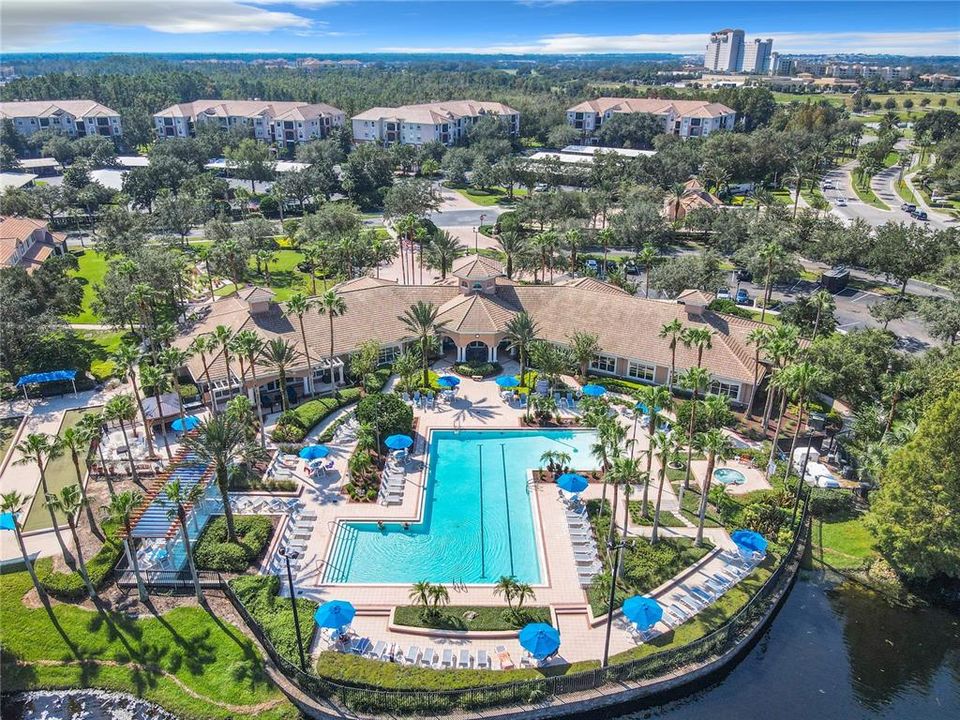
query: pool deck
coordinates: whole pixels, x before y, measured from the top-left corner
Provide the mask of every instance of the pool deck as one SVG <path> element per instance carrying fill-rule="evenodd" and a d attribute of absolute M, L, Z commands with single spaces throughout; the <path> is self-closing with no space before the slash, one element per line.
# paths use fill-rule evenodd
<path fill-rule="evenodd" d="M 421 515 L 426 469 L 426 451 L 430 432 L 435 429 L 520 429 L 523 410 L 505 404 L 493 379 L 479 382 L 464 377 L 451 404 L 438 404 L 436 410 L 415 410 L 417 421 L 416 443 L 411 449 L 403 502 L 394 506 L 350 502 L 339 491 L 354 444 L 330 445 L 335 467 L 328 480 L 315 481 L 303 479 L 302 501 L 317 517 L 295 584 L 298 595 L 320 601 L 338 599 L 351 601 L 358 610 L 351 627 L 357 634 L 406 648 L 411 645 L 441 649 L 449 647 L 487 650 L 492 655 L 496 645 L 504 645 L 518 665 L 522 652 L 516 637 L 455 637 L 408 632 L 389 625 L 393 606 L 409 604 L 410 585 L 323 584 L 324 562 L 333 540 L 337 521 L 363 520 L 370 521 L 417 522 Z M 537 483 L 533 500 L 541 532 L 540 543 L 546 566 L 543 581 L 534 587 L 537 598 L 527 604 L 551 607 L 562 638 L 560 657 L 567 662 L 596 659 L 602 655 L 605 630 L 603 623 L 592 622 L 584 589 L 580 586 L 564 510 L 554 485 Z M 716 572 L 725 562 L 712 553 L 650 594 L 661 598 L 680 588 L 704 584 L 706 572 Z M 494 595 L 492 585 L 469 585 L 459 590 L 448 585 L 452 605 L 503 605 L 503 599 Z M 615 618 L 610 653 L 621 652 L 635 646 L 622 618 Z M 724 529 L 707 528 L 704 533 L 718 548 L 735 548 Z M 675 511 L 680 506 L 669 482 L 663 489 L 662 511 Z M 682 527 L 661 529 L 663 536 L 694 536 L 696 529 L 691 523 Z M 591 484 L 582 497 L 599 498 L 603 490 L 601 484 Z M 647 448 L 646 433 L 638 429 L 636 451 L 641 454 Z M 630 535 L 649 535 L 650 527 L 630 527 Z M 313 652 L 326 649 L 325 639 L 316 634 Z M 619 415 L 621 421 L 632 432 L 633 420 Z M 706 467 L 694 464 L 694 475 L 701 476 Z M 656 480 L 650 485 L 650 499 L 656 498 Z M 631 499 L 639 499 L 641 488 L 636 487 Z M 447 367 L 448 363 L 438 363 L 437 370 Z M 517 372 L 509 364 L 505 372 Z M 654 476 L 659 469 L 654 459 Z M 667 631 L 661 623 L 657 629 Z"/>

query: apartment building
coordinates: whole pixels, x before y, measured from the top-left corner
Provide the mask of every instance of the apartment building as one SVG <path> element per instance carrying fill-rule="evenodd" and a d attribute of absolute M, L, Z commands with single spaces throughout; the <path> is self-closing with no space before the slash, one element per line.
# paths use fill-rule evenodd
<path fill-rule="evenodd" d="M 42 101 L 16 101 L 0 103 L 0 119 L 11 121 L 16 132 L 25 137 L 42 130 L 50 130 L 75 138 L 90 135 L 100 135 L 110 137 L 120 137 L 122 133 L 121 119 L 119 113 L 101 104 L 91 100 L 44 100 Z"/>
<path fill-rule="evenodd" d="M 604 97 L 581 103 L 567 110 L 567 122 L 586 136 L 592 135 L 602 127 L 603 123 L 619 113 L 646 113 L 662 119 L 664 133 L 676 135 L 684 138 L 705 136 L 717 131 L 733 129 L 736 117 L 735 111 L 724 105 L 703 100 L 682 100 Z"/>
<path fill-rule="evenodd" d="M 50 255 L 63 255 L 66 251 L 66 237 L 62 234 L 49 231 L 46 221 L 17 216 L 0 216 L 0 267 L 22 267 L 32 274 Z"/>
<path fill-rule="evenodd" d="M 297 144 L 326 137 L 332 129 L 344 125 L 345 115 L 341 110 L 326 104 L 318 103 L 248 100 L 198 100 L 171 106 L 154 114 L 155 130 L 159 138 L 194 136 L 198 124 L 211 123 L 225 129 L 240 127 L 249 128 L 255 138 L 288 149 Z"/>
<path fill-rule="evenodd" d="M 495 115 L 505 122 L 511 134 L 519 134 L 520 116 L 518 111 L 502 103 L 470 100 L 458 100 L 393 107 L 375 107 L 352 117 L 354 142 L 374 142 L 386 145 L 398 143 L 416 145 L 437 141 L 445 145 L 452 145 L 466 136 L 472 126 L 486 116 Z"/>
<path fill-rule="evenodd" d="M 711 33 L 705 52 L 704 68 L 711 70 L 735 72 L 741 70 L 744 50 L 744 31 L 739 29 L 724 29 Z"/>
<path fill-rule="evenodd" d="M 740 71 L 747 73 L 758 74 L 764 74 L 769 71 L 771 60 L 773 40 L 769 39 L 764 40 L 755 39 L 744 44 L 743 55 Z"/>

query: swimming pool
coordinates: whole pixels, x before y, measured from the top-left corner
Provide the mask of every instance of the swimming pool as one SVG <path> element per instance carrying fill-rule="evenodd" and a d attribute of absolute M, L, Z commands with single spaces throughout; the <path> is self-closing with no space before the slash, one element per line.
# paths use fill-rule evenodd
<path fill-rule="evenodd" d="M 570 453 L 575 470 L 594 470 L 598 464 L 589 452 L 596 435 L 593 431 L 548 430 L 542 431 L 504 430 L 478 431 L 434 431 L 431 435 L 428 478 L 422 521 L 404 529 L 400 523 L 386 523 L 382 529 L 374 522 L 342 522 L 334 539 L 324 577 L 325 583 L 408 584 L 420 581 L 473 584 L 495 583 L 502 575 L 513 575 L 520 581 L 538 585 L 544 578 L 535 510 L 527 480 L 527 469 L 539 467 L 541 454 L 549 449 Z"/>
<path fill-rule="evenodd" d="M 740 485 L 746 483 L 746 478 L 743 473 L 735 469 L 727 468 L 718 468 L 713 473 L 714 479 L 724 485 Z"/>

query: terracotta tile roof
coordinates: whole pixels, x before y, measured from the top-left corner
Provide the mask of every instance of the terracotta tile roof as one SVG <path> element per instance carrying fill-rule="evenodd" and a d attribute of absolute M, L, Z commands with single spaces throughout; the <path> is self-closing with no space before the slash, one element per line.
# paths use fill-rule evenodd
<path fill-rule="evenodd" d="M 583 277 L 579 278 L 564 280 L 555 284 L 561 286 L 573 287 L 590 290 L 596 292 L 630 295 L 626 291 L 612 284 L 590 277 Z"/>
<path fill-rule="evenodd" d="M 704 100 L 673 100 L 669 99 L 601 97 L 593 100 L 585 101 L 568 109 L 568 112 L 590 112 L 603 114 L 609 111 L 627 113 L 648 113 L 658 115 L 666 115 L 671 113 L 679 116 L 700 117 L 717 117 L 733 113 L 732 109 L 719 103 L 714 103 Z"/>
<path fill-rule="evenodd" d="M 256 286 L 252 286 L 240 290 L 238 294 L 242 299 L 249 303 L 259 303 L 272 301 L 276 294 L 267 289 Z"/>
<path fill-rule="evenodd" d="M 448 101 L 407 105 L 396 107 L 375 107 L 353 116 L 352 120 L 371 121 L 390 121 L 412 123 L 434 124 L 452 120 L 462 117 L 471 117 L 487 114 L 507 115 L 519 113 L 513 108 L 500 102 L 466 100 Z"/>
<path fill-rule="evenodd" d="M 20 259 L 16 264 L 32 272 L 55 251 L 57 244 L 63 243 L 65 239 L 62 234 L 49 232 L 47 223 L 41 220 L 16 216 L 0 216 L 0 265 L 9 266 L 16 252 L 19 243 L 27 242 L 33 235 L 35 239 L 32 246 Z"/>
<path fill-rule="evenodd" d="M 339 115 L 343 112 L 330 105 L 322 103 L 310 103 L 290 101 L 234 100 L 214 99 L 201 99 L 191 102 L 175 104 L 155 113 L 153 117 L 195 117 L 199 115 L 205 115 L 213 117 L 251 117 L 264 116 L 277 119 L 284 117 L 288 119 L 310 119 L 326 116 Z"/>
<path fill-rule="evenodd" d="M 506 302 L 498 296 L 479 294 L 455 297 L 443 305 L 438 315 L 438 321 L 445 323 L 445 327 L 450 331 L 465 334 L 485 333 L 490 334 L 503 332 L 505 326 L 521 309 Z"/>
<path fill-rule="evenodd" d="M 475 280 L 487 279 L 503 275 L 504 271 L 503 265 L 496 260 L 482 255 L 469 255 L 456 259 L 452 265 L 451 274 L 462 279 Z"/>
<path fill-rule="evenodd" d="M 41 101 L 17 101 L 0 103 L 0 118 L 31 117 L 51 117 L 59 111 L 65 112 L 75 117 L 102 116 L 119 116 L 119 113 L 93 100 L 43 100 Z"/>
<path fill-rule="evenodd" d="M 676 301 L 681 304 L 687 304 L 705 307 L 715 299 L 713 294 L 707 293 L 698 289 L 690 289 L 682 291 L 676 298 Z"/>

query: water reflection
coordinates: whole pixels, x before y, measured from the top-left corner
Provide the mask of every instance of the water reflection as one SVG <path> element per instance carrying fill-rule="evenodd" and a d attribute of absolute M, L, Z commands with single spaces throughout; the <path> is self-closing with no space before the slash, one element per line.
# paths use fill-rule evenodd
<path fill-rule="evenodd" d="M 619 715 L 622 719 L 661 718 L 668 720 L 741 720 L 755 717 L 782 720 L 823 720 L 893 718 L 900 720 L 922 720 L 960 717 L 960 618 L 940 610 L 906 610 L 893 607 L 849 582 L 839 586 L 812 572 L 799 579 L 776 621 L 741 664 L 717 685 L 678 702 Z"/>

